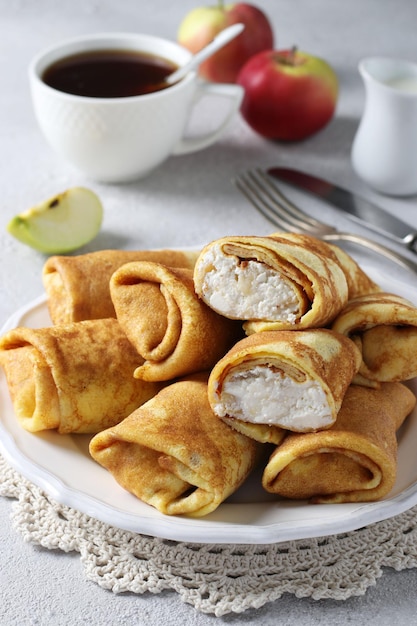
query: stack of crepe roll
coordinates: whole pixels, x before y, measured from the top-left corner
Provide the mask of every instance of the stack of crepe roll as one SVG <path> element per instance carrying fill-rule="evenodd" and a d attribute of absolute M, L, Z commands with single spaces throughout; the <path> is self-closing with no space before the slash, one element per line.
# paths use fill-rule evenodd
<path fill-rule="evenodd" d="M 244 334 L 240 323 L 217 314 L 198 297 L 194 290 L 193 269 L 198 253 L 168 250 L 129 252 L 109 250 L 71 257 L 50 257 L 45 265 L 43 275 L 52 325 L 44 328 L 15 328 L 0 338 L 0 363 L 4 369 L 15 414 L 22 427 L 33 433 L 53 429 L 62 434 L 88 434 L 97 436 L 91 441 L 91 453 L 96 460 L 109 469 L 121 485 L 164 513 L 202 516 L 213 510 L 242 484 L 255 465 L 259 448 L 256 442 L 233 430 L 214 415 L 208 402 L 207 379 L 209 370 Z"/>
<path fill-rule="evenodd" d="M 90 433 L 90 456 L 110 472 L 119 485 L 164 514 L 200 517 L 213 511 L 244 482 L 256 466 L 261 468 L 260 501 L 264 490 L 286 498 L 326 502 L 371 501 L 385 497 L 394 487 L 397 464 L 397 431 L 417 401 L 404 382 L 417 375 L 417 308 L 398 296 L 384 293 L 345 251 L 309 236 L 277 232 L 268 237 L 224 237 L 195 252 L 170 250 L 127 252 L 110 250 L 70 257 L 52 257 L 45 263 L 43 275 L 52 325 L 41 329 L 16 328 L 0 338 L 0 364 L 4 367 L 15 414 L 22 427 L 34 433 L 52 428 L 61 433 Z"/>
<path fill-rule="evenodd" d="M 377 500 L 389 494 L 395 484 L 397 465 L 397 430 L 415 406 L 416 398 L 404 382 L 417 375 L 417 308 L 402 298 L 385 293 L 366 275 L 352 258 L 339 248 L 304 235 L 278 233 L 268 237 L 228 237 L 212 242 L 201 251 L 194 270 L 195 288 L 201 299 L 223 316 L 242 319 L 246 335 L 213 367 L 208 380 L 209 401 L 215 414 L 233 428 L 260 442 L 273 444 L 273 450 L 263 470 L 262 484 L 264 489 L 281 497 L 319 502 L 356 502 Z"/>

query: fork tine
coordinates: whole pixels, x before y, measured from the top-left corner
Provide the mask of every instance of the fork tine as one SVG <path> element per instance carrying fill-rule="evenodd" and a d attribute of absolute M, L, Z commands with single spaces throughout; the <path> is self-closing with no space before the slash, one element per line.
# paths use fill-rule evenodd
<path fill-rule="evenodd" d="M 239 190 L 248 198 L 259 212 L 276 226 L 280 228 L 294 232 L 305 232 L 316 233 L 323 228 L 323 224 L 305 214 L 284 195 L 272 181 L 266 173 L 259 169 L 254 169 L 238 176 L 234 181 Z"/>
<path fill-rule="evenodd" d="M 232 180 L 236 186 L 247 198 L 258 211 L 275 226 L 281 229 L 295 231 L 296 227 L 285 218 L 285 219 L 274 210 L 272 210 L 269 202 L 265 202 L 264 196 L 261 189 L 254 182 L 250 171 L 239 175 Z"/>
<path fill-rule="evenodd" d="M 307 214 L 292 202 L 281 190 L 267 173 L 259 169 L 251 171 L 252 178 L 256 178 L 259 188 L 262 186 L 265 192 L 275 208 L 277 210 L 285 211 L 285 215 L 289 214 L 294 222 L 299 228 L 306 229 L 314 228 L 315 229 L 323 226 L 322 222 L 320 222 Z"/>

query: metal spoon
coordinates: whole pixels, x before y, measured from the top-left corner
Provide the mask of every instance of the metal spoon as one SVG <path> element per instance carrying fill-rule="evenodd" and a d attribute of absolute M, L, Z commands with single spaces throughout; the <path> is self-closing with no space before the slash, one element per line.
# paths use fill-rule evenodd
<path fill-rule="evenodd" d="M 194 69 L 206 59 L 242 32 L 244 28 L 244 24 L 239 23 L 231 26 L 225 29 L 215 36 L 209 44 L 198 52 L 183 66 L 165 78 L 165 82 L 172 84 L 179 81 L 181 79 L 189 72 Z"/>

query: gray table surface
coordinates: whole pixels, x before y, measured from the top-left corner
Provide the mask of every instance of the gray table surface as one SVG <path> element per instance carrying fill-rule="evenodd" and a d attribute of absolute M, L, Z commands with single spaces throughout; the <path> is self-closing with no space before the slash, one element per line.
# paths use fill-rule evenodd
<path fill-rule="evenodd" d="M 172 158 L 146 179 L 129 185 L 103 185 L 89 181 L 54 155 L 41 136 L 34 119 L 28 91 L 27 66 L 32 56 L 40 49 L 65 38 L 91 32 L 110 31 L 141 31 L 174 39 L 182 16 L 196 4 L 191 0 L 174 3 L 163 0 L 144 1 L 88 0 L 36 0 L 0 0 L 0 181 L 0 325 L 18 308 L 42 293 L 41 270 L 46 257 L 15 241 L 4 230 L 11 216 L 68 187 L 81 184 L 92 187 L 104 201 L 105 217 L 101 234 L 86 250 L 108 247 L 137 248 L 196 245 L 227 234 L 268 234 L 273 228 L 238 194 L 231 181 L 235 174 L 250 167 L 277 164 L 295 165 L 326 176 L 359 192 L 417 226 L 417 198 L 398 199 L 380 196 L 364 185 L 351 169 L 350 148 L 364 105 L 364 89 L 356 68 L 361 57 L 372 55 L 395 56 L 417 61 L 417 5 L 414 0 L 352 0 L 345 2 L 326 0 L 287 2 L 283 0 L 264 0 L 259 3 L 274 23 L 278 48 L 296 45 L 331 62 L 340 77 L 340 96 L 336 116 L 325 130 L 304 142 L 284 145 L 266 141 L 252 132 L 238 115 L 218 144 L 198 154 Z M 380 580 L 364 596 L 343 601 L 299 599 L 288 595 L 260 609 L 220 618 L 203 615 L 183 603 L 175 593 L 115 595 L 86 580 L 78 555 L 46 550 L 23 541 L 10 524 L 11 502 L 4 498 L 0 500 L 0 622 L 5 625 L 34 626 L 85 624 L 207 625 L 217 623 L 236 625 L 256 623 L 267 625 L 406 624 L 417 623 L 417 571 L 385 571 Z"/>

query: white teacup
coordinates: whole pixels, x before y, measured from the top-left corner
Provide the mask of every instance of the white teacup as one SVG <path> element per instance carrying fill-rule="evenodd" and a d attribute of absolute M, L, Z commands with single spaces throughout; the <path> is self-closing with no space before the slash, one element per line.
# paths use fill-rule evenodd
<path fill-rule="evenodd" d="M 190 72 L 181 81 L 164 89 L 143 95 L 111 98 L 102 98 L 73 95 L 49 86 L 42 79 L 45 70 L 60 59 L 76 54 L 97 50 L 131 50 L 144 52 L 168 59 L 180 67 L 190 59 L 190 52 L 176 43 L 150 35 L 123 33 L 104 33 L 84 36 L 61 43 L 37 55 L 30 64 L 29 73 L 32 98 L 37 121 L 48 142 L 57 152 L 85 174 L 95 180 L 106 182 L 125 182 L 143 177 L 162 163 L 171 155 L 179 155 L 193 152 L 207 147 L 217 141 L 239 108 L 243 95 L 243 89 L 237 85 L 207 83 L 198 79 L 196 72 Z M 216 129 L 198 136 L 186 137 L 187 124 L 198 102 L 207 95 L 229 99 L 229 107 Z"/>

